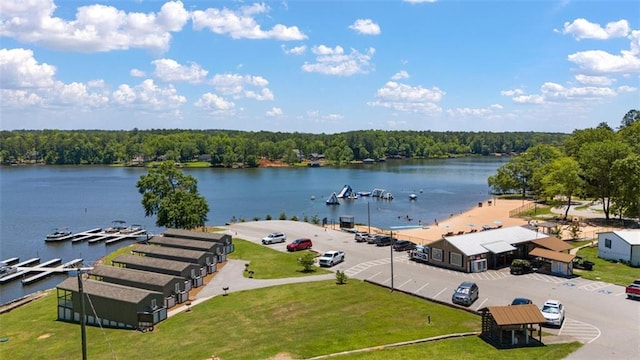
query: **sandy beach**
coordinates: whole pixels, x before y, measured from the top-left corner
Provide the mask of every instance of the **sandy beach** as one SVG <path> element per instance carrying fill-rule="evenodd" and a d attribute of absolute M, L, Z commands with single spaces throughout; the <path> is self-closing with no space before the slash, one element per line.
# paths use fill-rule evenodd
<path fill-rule="evenodd" d="M 533 202 L 518 200 L 494 199 L 488 201 L 484 201 L 481 206 L 477 205 L 470 209 L 464 212 L 456 214 L 452 214 L 448 217 L 443 219 L 434 219 L 430 224 L 424 224 L 420 227 L 404 229 L 399 229 L 393 232 L 394 237 L 400 239 L 410 240 L 418 244 L 429 244 L 441 238 L 444 234 L 451 233 L 455 234 L 462 232 L 466 233 L 474 229 L 481 231 L 484 225 L 494 228 L 499 226 L 506 227 L 527 225 L 528 219 L 508 216 L 511 211 Z M 606 230 L 598 228 L 585 226 L 581 228 L 581 238 L 586 239 L 597 237 L 597 232 Z M 378 229 L 371 228 L 372 233 L 389 232 Z M 359 226 L 359 231 L 368 231 L 368 226 Z M 566 239 L 570 237 L 567 233 L 561 238 Z"/>

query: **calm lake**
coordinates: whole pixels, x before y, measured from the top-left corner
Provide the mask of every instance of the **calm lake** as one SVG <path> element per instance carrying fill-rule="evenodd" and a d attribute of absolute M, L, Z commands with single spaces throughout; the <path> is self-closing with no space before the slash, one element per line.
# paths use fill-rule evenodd
<path fill-rule="evenodd" d="M 351 215 L 359 223 L 381 228 L 426 224 L 466 210 L 489 198 L 487 178 L 508 160 L 499 158 L 464 158 L 436 160 L 393 160 L 375 164 L 344 167 L 231 169 L 185 169 L 185 173 L 197 178 L 199 191 L 209 202 L 208 225 L 222 225 L 234 218 L 250 221 L 256 218 L 264 219 L 269 215 L 276 220 L 283 212 L 288 219 L 296 215 L 301 220 L 315 216 L 336 224 L 340 216 Z M 164 229 L 155 226 L 155 218 L 145 217 L 135 182 L 148 171 L 142 168 L 87 166 L 78 167 L 30 166 L 0 167 L 0 260 L 19 256 L 21 261 L 38 256 L 43 261 L 59 257 L 63 262 L 82 257 L 86 266 L 118 248 L 130 244 L 124 241 L 113 245 L 63 242 L 53 244 L 44 242 L 45 236 L 57 227 L 67 227 L 73 232 L 110 227 L 113 220 L 124 220 L 128 225 L 141 223 L 150 233 L 161 233 Z M 0 305 L 38 290 L 55 287 L 65 277 L 56 276 L 25 287 L 17 280 L 0 286 Z M 393 201 L 363 196 L 354 200 L 340 200 L 341 205 L 329 206 L 324 202 L 334 192 L 338 193 L 345 185 L 349 185 L 357 192 L 382 188 L 393 194 Z M 417 194 L 417 200 L 409 200 L 409 194 Z"/>

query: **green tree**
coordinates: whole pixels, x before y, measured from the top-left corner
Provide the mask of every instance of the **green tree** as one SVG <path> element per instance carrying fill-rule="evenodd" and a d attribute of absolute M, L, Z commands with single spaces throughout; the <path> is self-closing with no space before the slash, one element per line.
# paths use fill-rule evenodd
<path fill-rule="evenodd" d="M 626 216 L 636 218 L 640 218 L 640 154 L 633 153 L 623 159 L 617 160 L 611 165 L 611 170 L 617 193 L 613 206 L 613 211 L 621 216 Z"/>
<path fill-rule="evenodd" d="M 562 157 L 557 159 L 543 169 L 544 174 L 541 180 L 542 186 L 541 193 L 550 198 L 557 196 L 563 196 L 566 200 L 567 208 L 564 215 L 564 219 L 567 218 L 569 209 L 573 196 L 581 190 L 584 184 L 580 174 L 581 169 L 579 163 L 571 157 Z"/>
<path fill-rule="evenodd" d="M 156 215 L 156 225 L 177 228 L 191 229 L 205 224 L 209 207 L 205 199 L 197 192 L 197 180 L 189 175 L 185 175 L 177 167 L 175 162 L 167 161 L 162 163 L 156 168 L 150 169 L 147 175 L 142 175 L 136 185 L 142 196 L 142 204 L 145 210 L 145 216 Z"/>
<path fill-rule="evenodd" d="M 299 264 L 303 267 L 303 272 L 311 272 L 315 269 L 313 269 L 315 262 L 315 255 L 314 253 L 309 251 L 305 251 L 297 260 Z"/>

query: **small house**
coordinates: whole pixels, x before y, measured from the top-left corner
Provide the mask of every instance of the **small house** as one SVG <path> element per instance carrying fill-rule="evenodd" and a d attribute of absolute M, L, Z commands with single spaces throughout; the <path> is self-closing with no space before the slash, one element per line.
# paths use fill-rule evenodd
<path fill-rule="evenodd" d="M 83 306 L 86 312 L 84 316 L 86 324 L 98 326 L 131 329 L 142 329 L 151 328 L 156 324 L 167 318 L 167 310 L 162 306 L 164 298 L 162 293 L 89 279 L 83 280 L 82 285 L 84 295 L 81 301 L 78 280 L 70 276 L 57 286 L 57 296 L 58 320 L 70 322 L 80 323 L 83 315 Z"/>
<path fill-rule="evenodd" d="M 152 272 L 176 276 L 179 276 L 192 282 L 193 287 L 198 287 L 203 285 L 203 278 L 206 274 L 198 264 L 150 257 L 124 254 L 118 256 L 112 260 L 113 266 Z"/>
<path fill-rule="evenodd" d="M 216 271 L 216 255 L 210 252 L 169 247 L 138 244 L 131 251 L 132 254 L 170 260 L 199 264 L 200 267 L 205 269 L 207 275 Z"/>
<path fill-rule="evenodd" d="M 170 308 L 177 304 L 185 302 L 189 299 L 189 291 L 192 287 L 190 281 L 178 276 L 167 275 L 154 272 L 131 269 L 113 266 L 102 265 L 98 265 L 88 272 L 89 278 L 95 280 L 126 286 L 162 293 L 164 297 L 164 308 Z"/>
<path fill-rule="evenodd" d="M 167 228 L 163 235 L 166 237 L 179 238 L 194 240 L 205 241 L 220 243 L 224 245 L 224 255 L 226 255 L 234 252 L 235 249 L 233 244 L 231 235 L 219 232 L 208 232 L 188 230 L 181 229 Z M 218 262 L 225 261 L 222 260 Z"/>
<path fill-rule="evenodd" d="M 619 230 L 615 231 L 611 231 L 598 233 L 598 256 L 601 258 L 610 260 L 623 262 L 635 267 L 640 267 L 640 230 Z"/>
<path fill-rule="evenodd" d="M 216 262 L 218 263 L 226 261 L 225 245 L 223 243 L 207 241 L 187 239 L 179 237 L 163 236 L 154 236 L 145 242 L 149 245 L 152 245 L 190 250 L 202 251 L 212 253 L 216 255 Z"/>

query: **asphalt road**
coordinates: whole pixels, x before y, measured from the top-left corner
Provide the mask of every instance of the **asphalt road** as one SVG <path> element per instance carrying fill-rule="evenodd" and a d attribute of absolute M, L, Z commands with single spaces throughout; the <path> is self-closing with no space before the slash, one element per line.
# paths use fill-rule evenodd
<path fill-rule="evenodd" d="M 517 276 L 510 275 L 507 269 L 467 274 L 417 263 L 410 260 L 405 252 L 392 252 L 390 248 L 355 242 L 353 234 L 336 230 L 327 230 L 304 222 L 286 221 L 260 221 L 233 224 L 227 227 L 233 236 L 260 243 L 261 238 L 274 231 L 285 231 L 288 237 L 286 242 L 267 246 L 282 251 L 286 251 L 286 244 L 297 238 L 312 238 L 314 251 L 343 250 L 346 254 L 346 261 L 332 269 L 344 271 L 349 277 L 373 282 L 396 289 L 449 303 L 454 290 L 460 282 L 470 280 L 476 282 L 480 289 L 480 297 L 469 309 L 476 310 L 487 306 L 508 305 L 514 297 L 528 297 L 539 306 L 547 299 L 556 299 L 565 303 L 566 319 L 561 329 L 545 328 L 546 331 L 572 337 L 585 345 L 567 359 L 637 359 L 640 354 L 640 301 L 626 299 L 624 287 L 580 278 L 569 279 L 536 273 Z M 393 280 L 390 274 L 393 267 Z"/>

